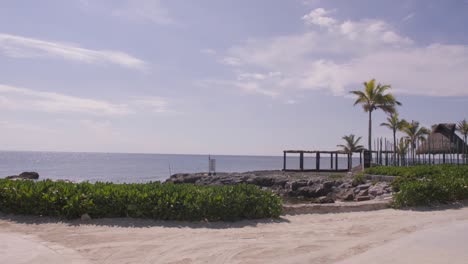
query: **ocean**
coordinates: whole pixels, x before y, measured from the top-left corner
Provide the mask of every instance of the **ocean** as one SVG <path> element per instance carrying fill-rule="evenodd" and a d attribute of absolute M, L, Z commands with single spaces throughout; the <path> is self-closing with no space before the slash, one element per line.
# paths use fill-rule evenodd
<path fill-rule="evenodd" d="M 41 179 L 64 179 L 77 182 L 82 181 L 94 182 L 99 181 L 121 183 L 134 183 L 154 181 L 165 181 L 171 174 L 182 173 L 207 172 L 208 168 L 208 155 L 159 154 L 135 154 L 113 153 L 45 152 L 22 151 L 0 151 L 0 178 L 11 175 L 16 175 L 24 171 L 35 171 L 39 173 Z M 216 172 L 242 172 L 258 170 L 282 170 L 283 156 L 249 156 L 227 155 L 211 155 L 211 158 L 216 159 Z M 287 159 L 288 169 L 299 168 L 299 158 L 292 156 Z M 314 166 L 316 160 L 311 157 L 305 157 L 305 168 Z M 321 168 L 330 168 L 330 158 L 321 158 Z M 346 158 L 339 158 L 339 168 L 346 168 Z M 353 158 L 354 167 L 359 162 L 358 158 Z"/>

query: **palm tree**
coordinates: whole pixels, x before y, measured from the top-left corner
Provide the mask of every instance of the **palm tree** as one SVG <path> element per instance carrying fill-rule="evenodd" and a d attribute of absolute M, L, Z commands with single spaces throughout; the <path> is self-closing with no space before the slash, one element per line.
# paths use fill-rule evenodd
<path fill-rule="evenodd" d="M 405 162 L 405 157 L 407 153 L 409 145 L 409 143 L 407 139 L 401 138 L 400 139 L 398 146 L 396 146 L 396 151 L 400 157 L 401 161 L 401 165 L 406 165 Z"/>
<path fill-rule="evenodd" d="M 419 141 L 423 141 L 426 139 L 425 136 L 430 134 L 430 130 L 424 127 L 419 127 L 419 122 L 415 121 L 413 121 L 410 123 L 401 130 L 406 134 L 405 138 L 411 145 L 412 157 L 413 163 L 415 158 L 415 153 L 416 143 Z"/>
<path fill-rule="evenodd" d="M 361 140 L 361 137 L 356 138 L 354 134 L 349 134 L 351 135 L 343 136 L 342 139 L 347 143 L 344 145 L 338 145 L 336 146 L 342 148 L 345 153 L 348 154 L 348 159 L 349 157 L 348 164 L 352 164 L 349 162 L 352 161 L 352 156 L 354 152 L 358 152 L 363 150 L 365 148 L 361 145 L 359 145 L 359 141 Z"/>
<path fill-rule="evenodd" d="M 457 125 L 457 131 L 464 136 L 464 141 L 465 143 L 463 147 L 463 152 L 466 158 L 467 155 L 466 150 L 466 144 L 468 144 L 467 137 L 468 139 L 468 123 L 465 118 L 464 120 L 460 121 Z"/>
<path fill-rule="evenodd" d="M 399 114 L 396 112 L 390 114 L 387 118 L 387 123 L 381 123 L 380 126 L 384 126 L 392 130 L 393 132 L 394 151 L 393 156 L 394 165 L 396 165 L 396 155 L 397 151 L 396 146 L 397 148 L 396 132 L 402 130 L 406 125 L 407 127 L 408 123 L 405 119 L 399 119 Z"/>
<path fill-rule="evenodd" d="M 368 141 L 368 147 L 369 151 L 372 151 L 371 140 L 372 142 L 372 112 L 375 110 L 380 109 L 387 113 L 394 113 L 396 105 L 401 105 L 401 103 L 397 101 L 391 93 L 386 93 L 392 86 L 388 85 L 375 84 L 375 79 L 373 79 L 368 82 L 363 83 L 365 87 L 364 91 L 357 90 L 349 92 L 357 96 L 357 98 L 354 105 L 361 104 L 365 112 L 369 113 Z"/>

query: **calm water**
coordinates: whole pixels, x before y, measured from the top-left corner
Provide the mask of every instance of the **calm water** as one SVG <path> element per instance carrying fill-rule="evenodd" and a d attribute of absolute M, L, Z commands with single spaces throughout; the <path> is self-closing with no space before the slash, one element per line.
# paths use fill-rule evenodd
<path fill-rule="evenodd" d="M 42 178 L 59 179 L 66 179 L 74 181 L 91 181 L 134 182 L 162 181 L 168 178 L 171 173 L 186 173 L 207 171 L 208 165 L 208 155 L 202 155 L 143 154 L 90 153 L 44 152 L 20 152 L 0 151 L 0 178 L 5 176 L 18 174 L 24 171 L 37 171 Z M 241 172 L 257 170 L 277 170 L 282 169 L 283 156 L 240 156 L 214 155 L 210 156 L 216 159 L 217 171 L 228 172 Z M 287 159 L 288 168 L 299 168 L 298 158 L 292 156 Z M 305 157 L 305 168 L 312 168 L 315 164 L 315 158 Z M 330 168 L 330 158 L 321 158 L 321 168 Z M 346 160 L 340 157 L 339 168 L 346 168 Z M 358 159 L 354 159 L 353 163 L 357 163 Z"/>

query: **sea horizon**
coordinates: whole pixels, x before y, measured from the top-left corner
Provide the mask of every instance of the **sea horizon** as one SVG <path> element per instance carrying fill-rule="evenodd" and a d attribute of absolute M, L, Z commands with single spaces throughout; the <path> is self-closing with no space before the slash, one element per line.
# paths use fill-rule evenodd
<path fill-rule="evenodd" d="M 83 181 L 94 182 L 99 181 L 121 183 L 133 183 L 155 181 L 164 181 L 172 175 L 178 173 L 196 173 L 208 171 L 208 156 L 216 160 L 216 171 L 229 173 L 268 170 L 281 170 L 283 166 L 283 156 L 237 155 L 180 154 L 120 153 L 98 152 L 72 152 L 50 151 L 9 151 L 0 151 L 0 178 L 12 175 L 16 175 L 24 171 L 34 171 L 40 173 L 40 179 L 67 180 L 78 182 Z M 299 159 L 295 156 L 287 156 L 287 168 L 294 169 L 299 169 Z M 312 167 L 315 163 L 315 157 L 305 157 L 305 167 Z M 330 167 L 330 158 L 322 157 L 321 162 L 323 168 Z M 345 168 L 346 164 L 345 158 L 340 157 L 339 168 Z M 353 165 L 359 164 L 359 157 L 353 157 Z"/>

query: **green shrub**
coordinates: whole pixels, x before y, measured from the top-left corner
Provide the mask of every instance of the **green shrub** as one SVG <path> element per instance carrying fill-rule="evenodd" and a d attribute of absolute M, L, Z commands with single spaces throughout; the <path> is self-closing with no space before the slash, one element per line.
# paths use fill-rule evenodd
<path fill-rule="evenodd" d="M 358 173 L 354 175 L 352 183 L 353 186 L 357 186 L 361 184 L 365 183 L 364 174 L 362 173 Z"/>
<path fill-rule="evenodd" d="M 464 165 L 420 165 L 409 167 L 380 167 L 367 169 L 366 173 L 372 174 L 397 176 L 392 183 L 393 190 L 396 192 L 393 197 L 393 203 L 395 207 L 415 206 L 424 205 L 430 205 L 438 203 L 445 203 L 468 199 L 468 166 Z"/>
<path fill-rule="evenodd" d="M 230 221 L 242 219 L 251 219 L 279 217 L 282 210 L 282 202 L 279 197 L 268 191 L 262 191 L 258 187 L 251 185 L 217 186 L 200 186 L 180 184 L 176 185 L 155 183 L 138 184 L 88 183 L 74 183 L 46 181 L 15 181 L 0 179 L 0 211 L 11 213 L 39 215 L 61 217 L 69 219 L 77 218 L 87 212 L 92 218 L 115 217 L 124 217 L 147 218 L 165 220 L 189 220 Z"/>

